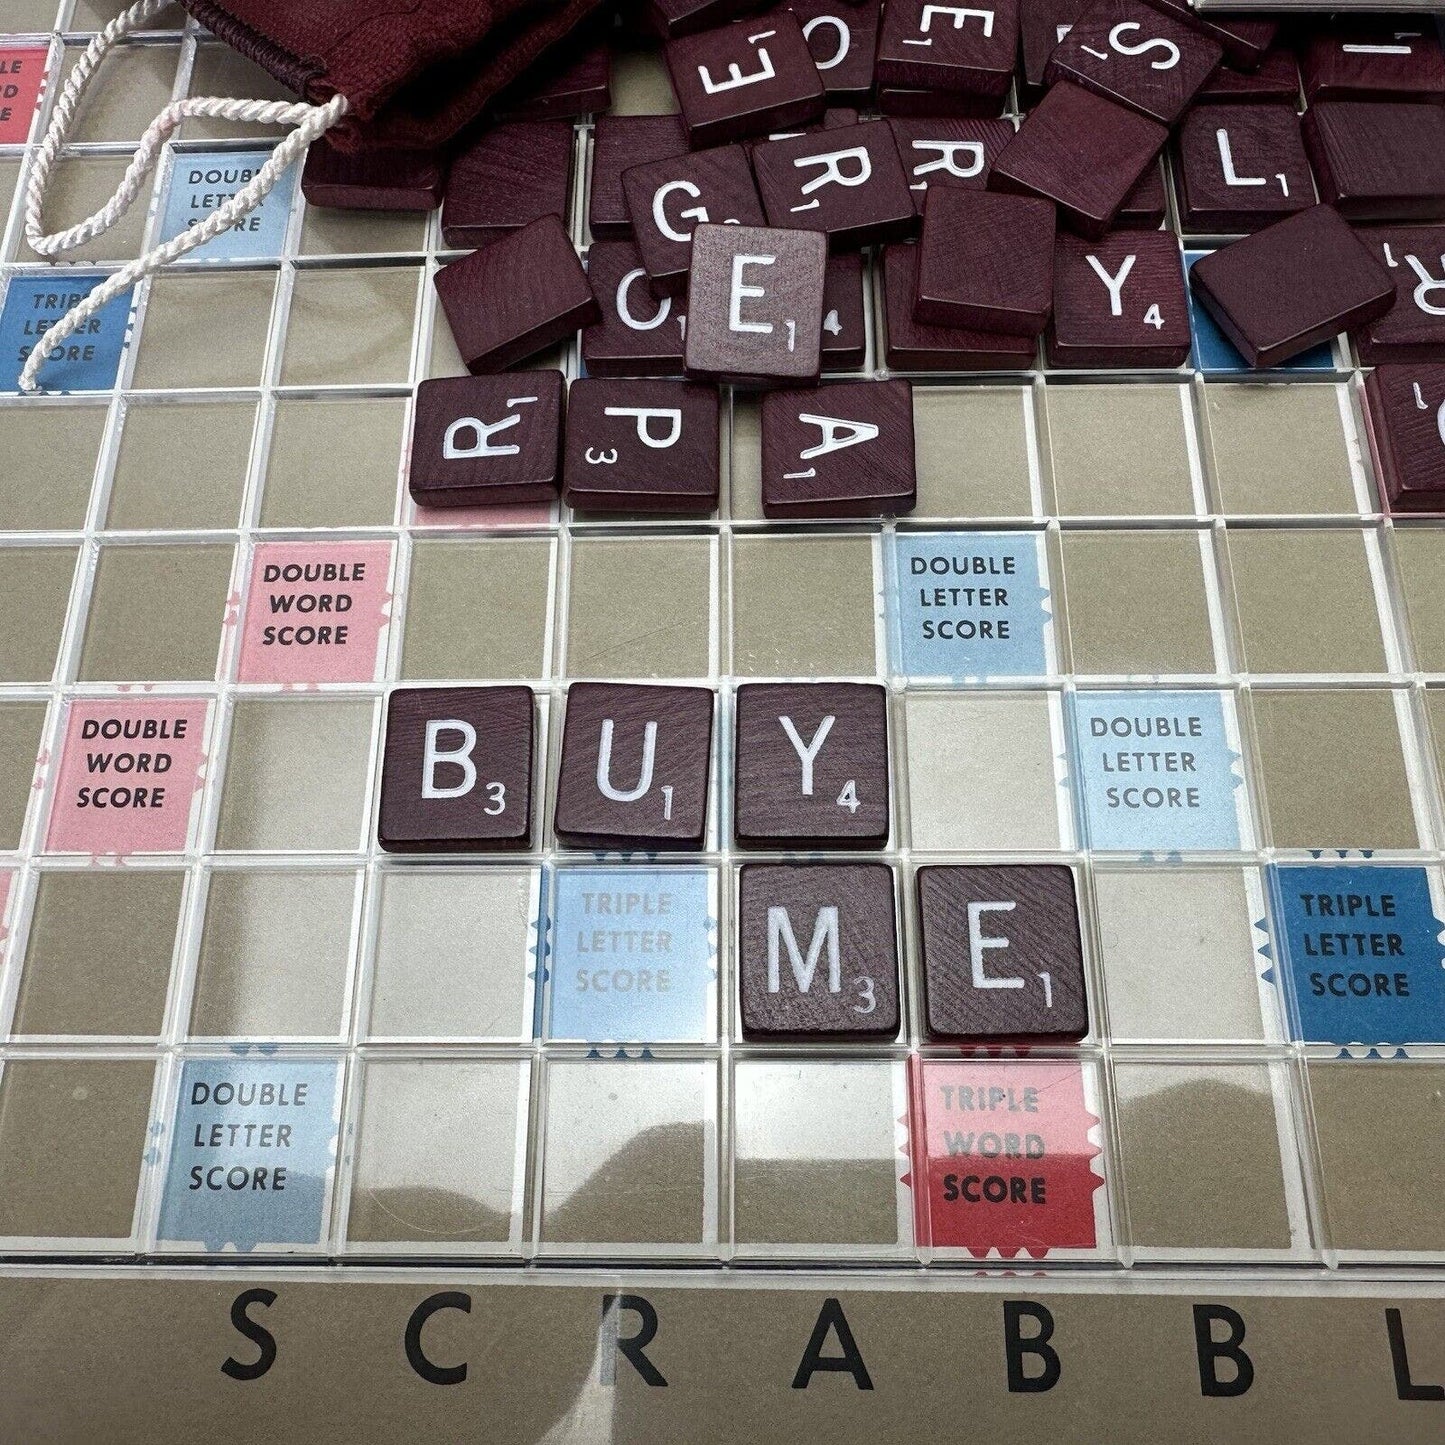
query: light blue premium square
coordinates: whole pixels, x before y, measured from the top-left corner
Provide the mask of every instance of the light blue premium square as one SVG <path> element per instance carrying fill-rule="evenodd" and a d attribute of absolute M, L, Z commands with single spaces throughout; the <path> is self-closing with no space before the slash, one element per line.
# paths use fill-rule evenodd
<path fill-rule="evenodd" d="M 170 241 L 204 219 L 252 181 L 271 154 L 269 150 L 235 152 L 217 151 L 177 153 L 172 166 L 162 227 L 162 241 Z M 284 251 L 287 225 L 296 181 L 295 166 L 282 174 L 275 187 L 257 209 L 204 246 L 190 253 L 184 260 L 220 261 L 280 258 Z"/>
<path fill-rule="evenodd" d="M 35 344 L 72 308 L 106 278 L 101 274 L 58 270 L 45 276 L 17 275 L 10 279 L 0 317 L 0 390 L 18 392 L 18 378 Z M 38 375 L 41 386 L 49 392 L 102 391 L 114 387 L 128 333 L 132 296 L 128 290 L 112 300 L 59 348 L 54 348 Z"/>
<path fill-rule="evenodd" d="M 158 1234 L 161 1243 L 199 1243 L 212 1252 L 231 1246 L 244 1253 L 264 1245 L 316 1245 L 322 1241 L 328 1176 L 334 1160 L 337 1136 L 335 1109 L 340 1065 L 338 1061 L 302 1060 L 274 1054 L 269 1057 L 194 1059 L 185 1062 L 178 1091 Z"/>
<path fill-rule="evenodd" d="M 1073 789 L 1079 801 L 1080 827 L 1090 849 L 1165 854 L 1195 851 L 1234 851 L 1241 847 L 1239 807 L 1242 778 L 1227 722 L 1223 694 L 1204 691 L 1077 692 L 1070 700 Z"/>
<path fill-rule="evenodd" d="M 908 677 L 964 681 L 987 678 L 1040 676 L 1048 674 L 1049 594 L 1042 575 L 1041 536 L 1033 532 L 896 533 L 892 550 L 889 595 L 890 621 L 897 672 Z"/>
<path fill-rule="evenodd" d="M 1250 366 L 1226 337 L 1190 289 L 1189 306 L 1192 339 L 1191 364 L 1195 370 L 1208 374 L 1222 373 L 1227 374 L 1253 373 L 1255 369 Z M 1270 371 L 1328 372 L 1335 369 L 1333 342 L 1324 342 Z M 1202 257 L 1211 253 L 1207 251 L 1191 251 L 1184 254 L 1186 270 Z"/>
<path fill-rule="evenodd" d="M 1288 996 L 1291 1037 L 1310 1043 L 1385 1045 L 1445 1042 L 1445 951 L 1426 868 L 1341 865 L 1271 865 L 1269 873 L 1274 945 Z"/>
<path fill-rule="evenodd" d="M 598 1043 L 707 1042 L 716 1034 L 717 937 L 716 874 L 704 868 L 618 868 L 563 868 L 556 872 L 555 910 L 549 935 L 548 971 L 550 1000 L 548 1037 Z"/>

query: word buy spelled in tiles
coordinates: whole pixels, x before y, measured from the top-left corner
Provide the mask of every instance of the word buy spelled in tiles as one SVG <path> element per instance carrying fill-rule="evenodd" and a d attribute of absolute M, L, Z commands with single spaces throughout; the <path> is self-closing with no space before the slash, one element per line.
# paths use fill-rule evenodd
<path fill-rule="evenodd" d="M 600 310 L 560 217 L 547 215 L 439 271 L 433 280 L 462 360 L 474 375 L 500 371 L 570 336 L 576 329 L 600 319 Z"/>
<path fill-rule="evenodd" d="M 504 505 L 549 501 L 557 495 L 564 378 L 557 370 L 539 370 L 498 377 L 441 378 L 422 382 L 417 391 L 409 470 L 409 488 L 416 503 L 429 507 Z"/>
<path fill-rule="evenodd" d="M 1031 197 L 934 189 L 927 197 L 919 256 L 916 319 L 929 324 L 969 327 L 1034 337 L 1042 332 L 1051 313 L 1055 219 L 1054 208 L 1045 201 Z"/>
<path fill-rule="evenodd" d="M 558 121 L 531 121 L 492 126 L 454 159 L 449 172 L 441 218 L 442 236 L 447 247 L 462 248 L 482 246 L 545 215 L 565 216 L 567 212 L 573 137 L 571 125 Z"/>
<path fill-rule="evenodd" d="M 1378 319 L 1394 304 L 1393 280 L 1334 209 L 1320 204 L 1201 258 L 1190 270 L 1190 288 L 1251 367 L 1274 366 L 1339 333 Z"/>
<path fill-rule="evenodd" d="M 1397 511 L 1445 511 L 1445 364 L 1380 364 L 1364 381 L 1378 471 L 1392 508 Z"/>
<path fill-rule="evenodd" d="M 1081 935 L 1073 870 L 1061 865 L 924 866 L 917 874 L 927 1033 L 934 1039 L 1039 1038 L 1077 1039 L 1087 1032 L 1088 1018 Z"/>
<path fill-rule="evenodd" d="M 828 239 L 820 232 L 708 224 L 695 230 L 688 291 L 690 321 L 685 340 L 685 367 L 689 376 L 716 381 L 815 381 L 820 372 Z"/>
<path fill-rule="evenodd" d="M 686 320 L 682 297 L 655 296 L 637 245 L 629 241 L 595 242 L 587 253 L 587 276 L 600 310 L 600 320 L 583 329 L 581 354 L 588 373 L 595 375 L 678 375 L 682 374 Z"/>
<path fill-rule="evenodd" d="M 878 684 L 830 683 L 746 684 L 736 694 L 734 781 L 734 826 L 739 845 L 753 847 L 882 847 L 889 834 L 889 758 L 886 691 Z"/>
<path fill-rule="evenodd" d="M 1324 101 L 1311 105 L 1303 119 L 1303 135 L 1322 198 L 1352 221 L 1445 220 L 1445 105 Z"/>
<path fill-rule="evenodd" d="M 302 193 L 310 204 L 321 207 L 381 211 L 431 211 L 442 203 L 445 172 L 440 156 L 436 152 L 388 150 L 347 153 L 336 150 L 322 138 L 308 149 L 302 177 Z"/>
<path fill-rule="evenodd" d="M 1049 364 L 1059 367 L 1173 367 L 1183 364 L 1189 353 L 1191 341 L 1187 295 L 1177 244 L 1169 232 L 1119 231 L 1092 242 L 1069 234 L 1057 237 L 1054 263 L 1053 314 L 1046 341 Z"/>
<path fill-rule="evenodd" d="M 1362 24 L 1357 21 L 1339 24 L 1312 34 L 1304 51 L 1301 66 L 1306 95 L 1311 104 L 1318 100 L 1341 99 L 1445 101 L 1445 54 L 1426 16 L 1415 22 Z"/>
<path fill-rule="evenodd" d="M 893 870 L 880 863 L 787 865 L 756 863 L 744 865 L 739 874 L 738 970 L 743 1036 L 750 1040 L 840 1040 L 896 1037 L 900 1019 Z"/>
<path fill-rule="evenodd" d="M 825 91 L 797 18 L 786 10 L 773 12 L 668 42 L 664 52 L 673 87 L 693 148 L 722 143 L 813 120 L 823 112 Z"/>
<path fill-rule="evenodd" d="M 752 159 L 769 226 L 825 232 L 833 249 L 849 249 L 900 238 L 914 230 L 916 210 L 888 121 L 877 121 L 756 145 Z"/>
<path fill-rule="evenodd" d="M 1012 79 L 1019 36 L 1019 0 L 990 0 L 976 6 L 961 7 L 927 3 L 923 0 L 896 0 L 884 6 L 874 70 L 878 85 L 962 99 L 968 114 L 998 116 Z"/>
<path fill-rule="evenodd" d="M 1174 124 L 1220 61 L 1223 50 L 1214 40 L 1163 14 L 1141 0 L 1097 0 L 1076 19 L 1050 59 L 1044 80 L 1050 84 L 1067 79 L 1166 125 Z"/>
<path fill-rule="evenodd" d="M 621 179 L 636 243 L 653 290 L 658 296 L 680 294 L 686 289 L 694 229 L 701 223 L 756 227 L 766 224 L 746 150 L 739 144 L 675 156 L 626 170 Z"/>
<path fill-rule="evenodd" d="M 580 682 L 568 690 L 554 814 L 554 831 L 563 846 L 618 850 L 699 850 L 703 845 L 707 820 L 714 700 L 711 689 Z"/>
<path fill-rule="evenodd" d="M 812 390 L 769 392 L 762 405 L 762 503 L 764 515 L 771 519 L 881 516 L 907 513 L 915 506 L 917 489 L 911 385 L 902 379 L 833 384 Z"/>
<path fill-rule="evenodd" d="M 1186 115 L 1175 140 L 1175 169 L 1180 217 L 1185 230 L 1207 233 L 1251 232 L 1315 203 L 1314 184 L 1297 117 L 1291 108 L 1277 105 L 1197 106 Z"/>
<path fill-rule="evenodd" d="M 377 841 L 388 851 L 405 852 L 437 850 L 480 851 L 530 848 L 532 841 L 531 787 L 535 701 L 528 687 L 398 689 L 391 694 L 388 704 Z"/>
<path fill-rule="evenodd" d="M 1357 233 L 1395 280 L 1396 302 L 1384 316 L 1368 325 L 1355 337 L 1362 362 L 1370 364 L 1394 360 L 1445 361 L 1445 226 L 1383 226 L 1358 229 Z"/>
<path fill-rule="evenodd" d="M 1167 129 L 1153 120 L 1063 80 L 1051 88 L 995 160 L 988 180 L 989 190 L 1034 196 L 1057 203 L 1060 225 L 1094 238 L 1104 234 L 1169 137 Z"/>
<path fill-rule="evenodd" d="M 568 399 L 563 496 L 569 506 L 580 510 L 706 514 L 717 508 L 719 493 L 719 401 L 716 389 L 683 381 L 587 378 L 572 382 Z"/>

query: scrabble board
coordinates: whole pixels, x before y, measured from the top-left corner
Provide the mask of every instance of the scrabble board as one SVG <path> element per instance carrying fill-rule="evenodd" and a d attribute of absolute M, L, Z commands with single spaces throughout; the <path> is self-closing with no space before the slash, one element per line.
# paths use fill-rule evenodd
<path fill-rule="evenodd" d="M 356 211 L 312 204 L 294 172 L 243 225 L 112 303 L 46 361 L 40 398 L 17 393 L 22 362 L 78 296 L 245 185 L 275 140 L 264 128 L 187 120 L 131 216 L 58 267 L 27 248 L 22 195 L 57 85 L 114 0 L 2 0 L 0 38 L 0 1439 L 874 1440 L 909 1433 L 1006 1439 L 1437 1440 L 1445 1426 L 1445 529 L 1443 454 L 1414 413 L 1445 416 L 1445 224 L 1371 222 L 1374 170 L 1341 185 L 1400 300 L 1388 319 L 1254 372 L 1184 285 L 1185 268 L 1315 198 L 1294 53 L 1210 82 L 1188 117 L 1153 83 L 1142 101 L 1179 128 L 1126 207 L 1143 230 L 1058 237 L 1048 335 L 968 330 L 980 309 L 1032 313 L 891 237 L 915 208 L 998 200 L 996 239 L 1026 269 L 1039 202 L 941 184 L 992 162 L 1041 93 L 1050 54 L 1026 0 L 1022 66 L 962 60 L 997 90 L 993 116 L 929 121 L 908 51 L 881 45 L 899 109 L 867 143 L 896 141 L 907 184 L 893 218 L 844 206 L 827 224 L 865 248 L 824 257 L 801 230 L 788 285 L 823 288 L 824 417 L 742 382 L 689 388 L 705 441 L 671 468 L 647 417 L 695 344 L 698 375 L 737 373 L 719 302 L 679 325 L 689 263 L 655 227 L 646 282 L 619 175 L 684 149 L 659 48 L 619 41 L 586 87 L 454 172 L 448 211 Z M 113 56 L 57 169 L 46 221 L 71 225 L 109 196 L 149 118 L 174 96 L 279 96 L 274 81 L 171 11 Z M 450 324 L 444 271 L 528 222 L 563 338 L 472 389 L 462 355 L 509 344 Z M 742 222 L 700 238 L 734 282 L 747 234 L 787 211 L 790 152 L 697 112 Z M 1321 106 L 1362 82 L 1298 41 Z M 779 495 L 774 482 L 811 447 L 834 492 Z M 879 8 L 794 7 L 872 44 Z M 875 118 L 869 69 L 840 77 L 829 99 Z M 437 468 L 497 443 L 517 464 L 482 475 Z M 566 295 L 573 256 L 585 262 L 602 319 Z M 829 457 L 862 437 L 880 444 L 866 469 Z M 629 446 L 630 478 L 579 479 Z"/>

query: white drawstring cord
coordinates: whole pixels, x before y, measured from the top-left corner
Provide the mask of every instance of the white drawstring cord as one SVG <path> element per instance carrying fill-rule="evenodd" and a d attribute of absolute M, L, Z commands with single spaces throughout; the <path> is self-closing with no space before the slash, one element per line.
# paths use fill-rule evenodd
<path fill-rule="evenodd" d="M 347 98 L 339 94 L 323 105 L 195 96 L 168 104 L 148 127 L 116 192 L 97 213 L 64 231 L 46 235 L 41 221 L 46 190 L 79 100 L 103 58 L 121 38 L 143 25 L 175 0 L 140 0 L 97 34 L 75 65 L 61 91 L 26 185 L 25 231 L 28 244 L 38 254 L 52 259 L 102 234 L 115 225 L 137 199 L 147 176 L 156 168 L 165 141 L 185 119 L 201 117 L 252 123 L 294 125 L 251 181 L 201 222 L 128 264 L 102 282 L 50 329 L 32 350 L 19 377 L 20 391 L 29 394 L 38 391 L 38 375 L 52 348 L 64 342 L 102 308 L 142 279 L 219 235 L 259 206 L 312 142 L 337 124 L 350 109 Z"/>

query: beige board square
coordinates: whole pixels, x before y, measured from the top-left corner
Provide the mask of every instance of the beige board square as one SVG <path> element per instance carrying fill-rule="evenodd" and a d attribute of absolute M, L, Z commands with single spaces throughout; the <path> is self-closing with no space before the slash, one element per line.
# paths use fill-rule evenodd
<path fill-rule="evenodd" d="M 299 97 L 284 87 L 262 67 L 228 46 L 220 43 L 203 42 L 197 45 L 188 92 L 192 96 L 220 96 L 272 101 L 295 102 Z M 287 133 L 285 127 L 194 117 L 184 122 L 179 133 L 182 140 L 233 140 L 251 137 L 264 139 L 274 145 Z"/>
<path fill-rule="evenodd" d="M 761 403 L 755 398 L 735 393 L 732 401 L 729 455 L 730 475 L 730 514 L 733 520 L 750 521 L 764 521 L 761 503 Z"/>
<path fill-rule="evenodd" d="M 713 622 L 712 596 L 716 546 L 709 538 L 575 539 L 571 551 L 566 670 L 572 679 L 708 678 Z"/>
<path fill-rule="evenodd" d="M 353 872 L 225 870 L 210 874 L 190 1018 L 192 1037 L 243 1037 L 267 1040 L 291 1037 L 336 1037 L 345 1021 L 346 985 L 352 958 L 353 917 L 358 878 Z"/>
<path fill-rule="evenodd" d="M 1188 391 L 1175 385 L 1099 385 L 1049 384 L 1043 393 L 1056 514 L 1070 516 L 1192 516 L 1196 511 L 1189 445 Z"/>
<path fill-rule="evenodd" d="M 49 32 L 54 28 L 57 20 L 57 0 L 7 0 L 4 28 L 6 35 L 41 34 Z M 85 5 L 88 0 L 77 0 L 78 4 Z"/>
<path fill-rule="evenodd" d="M 369 1027 L 372 1038 L 491 1038 L 520 1040 L 529 1035 L 533 935 L 535 870 L 477 869 L 469 872 L 389 871 L 379 876 L 380 906 Z"/>
<path fill-rule="evenodd" d="M 122 156 L 64 156 L 54 165 L 46 193 L 43 227 L 48 234 L 66 230 L 101 210 L 115 193 L 127 171 L 129 154 Z M 153 184 L 147 179 L 131 208 L 103 234 L 64 253 L 66 262 L 87 263 L 118 263 L 136 258 L 142 250 Z M 8 258 L 26 263 L 44 259 L 30 248 L 22 226 L 14 232 Z M 14 193 L 13 184 L 4 194 Z"/>
<path fill-rule="evenodd" d="M 614 49 L 611 56 L 610 94 L 611 98 L 610 115 L 628 115 L 674 114 L 678 108 L 671 82 L 660 50 Z"/>
<path fill-rule="evenodd" d="M 125 1239 L 131 1234 L 142 1161 L 148 1143 L 147 1130 L 155 1065 L 152 1060 L 67 1059 L 11 1059 L 0 1074 L 0 1235 L 57 1239 Z"/>
<path fill-rule="evenodd" d="M 107 407 L 91 405 L 48 405 L 30 398 L 14 406 L 0 408 L 0 451 L 7 463 L 0 471 L 0 531 L 77 530 L 83 527 L 107 418 Z M 44 485 L 37 485 L 37 478 L 44 476 Z"/>
<path fill-rule="evenodd" d="M 428 212 L 381 212 L 327 208 L 307 205 L 303 216 L 299 250 L 302 256 L 366 255 L 423 252 L 427 243 Z"/>
<path fill-rule="evenodd" d="M 1328 1241 L 1333 1248 L 1342 1250 L 1430 1252 L 1445 1250 L 1445 1212 L 1441 1208 L 1441 1180 L 1445 1165 L 1445 1067 L 1437 1062 L 1352 1060 L 1312 1061 L 1306 1064 Z"/>
<path fill-rule="evenodd" d="M 1291 1238 L 1271 1070 L 1267 1065 L 1115 1063 L 1113 1073 L 1120 1141 L 1122 1186 L 1133 1246 L 1159 1250 L 1288 1250 Z"/>
<path fill-rule="evenodd" d="M 481 541 L 421 540 L 414 545 L 408 586 L 401 675 L 405 679 L 545 679 L 549 673 L 547 650 L 553 544 L 547 537 Z"/>
<path fill-rule="evenodd" d="M 898 1179 L 905 1166 L 898 1151 L 893 1063 L 884 1062 L 739 1061 L 734 1073 L 734 1240 L 739 1245 L 844 1245 L 887 1249 L 898 1245 Z"/>
<path fill-rule="evenodd" d="M 911 844 L 917 849 L 935 851 L 1057 850 L 1062 846 L 1055 768 L 1055 749 L 1048 698 L 1041 694 L 987 693 L 967 694 L 908 694 L 904 701 Z"/>
<path fill-rule="evenodd" d="M 1066 531 L 1060 534 L 1072 670 L 1084 674 L 1211 674 L 1215 667 L 1200 534 L 1193 531 Z"/>
<path fill-rule="evenodd" d="M 161 1033 L 180 920 L 184 873 L 177 871 L 107 869 L 45 873 L 39 881 L 26 946 L 12 1032 L 17 1035 L 75 1035 L 156 1037 Z"/>
<path fill-rule="evenodd" d="M 277 700 L 239 699 L 234 708 L 216 842 L 217 849 L 264 851 L 353 851 L 360 845 L 371 759 L 374 704 L 359 700 Z"/>
<path fill-rule="evenodd" d="M 733 673 L 749 677 L 874 677 L 876 673 L 874 566 L 872 539 L 866 535 L 768 536 L 734 536 L 732 540 Z"/>
<path fill-rule="evenodd" d="M 281 371 L 281 384 L 308 386 L 339 384 L 403 384 L 409 381 L 419 285 L 422 273 L 419 267 L 365 269 L 301 270 L 296 273 Z"/>
<path fill-rule="evenodd" d="M 68 143 L 109 142 L 137 143 L 150 124 L 172 98 L 181 50 L 175 43 L 130 43 L 120 44 L 105 57 L 102 76 L 87 88 L 67 137 Z M 85 52 L 84 45 L 67 46 L 57 71 L 52 71 L 51 86 L 58 86 Z"/>
<path fill-rule="evenodd" d="M 1405 604 L 1401 610 L 1413 649 L 1415 666 L 1426 672 L 1445 672 L 1445 530 L 1433 527 L 1397 526 L 1390 533 L 1394 562 Z"/>
<path fill-rule="evenodd" d="M 1341 415 L 1341 393 L 1335 385 L 1298 382 L 1279 384 L 1205 382 L 1202 409 L 1211 459 L 1216 506 L 1223 512 L 1236 515 L 1354 513 L 1358 511 L 1351 466 L 1351 445 Z"/>
<path fill-rule="evenodd" d="M 436 1059 L 369 1062 L 365 1069 L 347 1232 L 349 1241 L 412 1244 L 506 1244 L 513 1233 L 518 1129 L 526 1123 L 518 1113 L 528 1066 L 521 1061 Z"/>
<path fill-rule="evenodd" d="M 105 524 L 115 530 L 198 530 L 235 528 L 239 522 L 256 418 L 255 403 L 210 403 L 179 405 L 168 402 L 148 405 L 133 403 L 127 408 Z"/>
<path fill-rule="evenodd" d="M 1254 690 L 1250 697 L 1258 750 L 1257 769 L 1263 783 L 1268 843 L 1279 848 L 1351 848 L 1414 849 L 1420 846 L 1392 692 L 1381 689 Z"/>
<path fill-rule="evenodd" d="M 151 682 L 214 679 L 235 549 L 229 544 L 103 546 L 97 564 L 78 676 L 83 681 Z"/>
<path fill-rule="evenodd" d="M 627 1244 L 635 1246 L 695 1246 L 705 1241 L 714 1226 L 708 1207 L 709 1182 L 715 1179 L 715 1065 L 704 1062 L 582 1060 L 550 1062 L 546 1074 L 541 1237 L 545 1245 Z"/>
<path fill-rule="evenodd" d="M 444 313 L 439 304 L 432 299 L 433 317 L 430 353 L 425 362 L 425 376 L 429 379 L 468 376 L 470 371 L 462 359 Z M 523 360 L 509 369 L 515 371 L 548 370 L 566 370 L 572 344 L 569 340 Z"/>
<path fill-rule="evenodd" d="M 33 795 L 36 769 L 46 715 L 45 702 L 0 702 L 0 849 L 13 850 L 19 847 L 29 803 Z"/>
<path fill-rule="evenodd" d="M 276 404 L 260 513 L 261 526 L 286 528 L 389 526 L 395 514 L 402 449 L 405 437 L 405 400 L 401 398 L 281 398 Z"/>
<path fill-rule="evenodd" d="M 7 621 L 0 633 L 0 682 L 48 682 L 52 676 L 60 647 L 78 551 L 74 546 L 54 547 L 20 547 L 0 549 L 0 609 Z"/>
<path fill-rule="evenodd" d="M 1244 670 L 1255 673 L 1383 673 L 1388 667 L 1369 564 L 1365 534 L 1357 531 L 1233 528 L 1225 537 Z"/>
<path fill-rule="evenodd" d="M 262 381 L 276 280 L 275 272 L 209 271 L 193 274 L 167 274 L 155 278 L 145 310 L 132 385 L 139 389 L 254 388 Z"/>
<path fill-rule="evenodd" d="M 1255 918 L 1242 869 L 1186 869 L 1158 868 L 1093 871 L 1093 890 L 1110 1037 L 1124 1042 L 1260 1041 L 1265 1037 L 1257 978 L 1260 965 L 1253 934 Z"/>
<path fill-rule="evenodd" d="M 944 521 L 1033 517 L 1035 509 L 1030 483 L 1026 417 L 1032 401 L 1027 387 L 982 387 L 936 388 L 919 386 L 914 391 L 914 422 L 918 497 L 912 519 Z"/>

